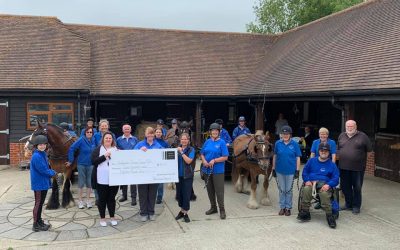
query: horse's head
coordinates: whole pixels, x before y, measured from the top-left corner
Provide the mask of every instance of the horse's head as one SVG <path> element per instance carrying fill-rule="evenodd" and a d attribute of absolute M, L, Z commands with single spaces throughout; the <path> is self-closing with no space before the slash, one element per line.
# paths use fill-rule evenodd
<path fill-rule="evenodd" d="M 37 127 L 31 135 L 25 144 L 25 150 L 32 150 L 33 148 L 33 143 L 31 143 L 35 140 L 36 136 L 41 135 L 47 136 L 47 132 L 46 125 L 42 124 L 39 120 L 36 120 L 37 124 Z"/>
<path fill-rule="evenodd" d="M 255 135 L 255 140 L 254 151 L 256 155 L 257 162 L 261 169 L 266 170 L 270 165 L 270 160 L 273 156 L 273 150 L 272 145 L 269 141 L 269 132 L 267 132 L 264 135 L 262 131 L 257 131 Z"/>

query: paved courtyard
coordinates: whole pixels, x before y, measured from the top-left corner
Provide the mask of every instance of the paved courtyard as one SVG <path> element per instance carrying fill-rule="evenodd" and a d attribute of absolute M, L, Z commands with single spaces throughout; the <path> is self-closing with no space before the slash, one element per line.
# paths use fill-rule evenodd
<path fill-rule="evenodd" d="M 45 220 L 49 220 L 53 227 L 49 232 L 32 233 L 31 211 L 33 204 L 32 192 L 29 187 L 29 171 L 21 171 L 10 168 L 0 171 L 0 249 L 56 249 L 183 249 L 241 249 L 250 247 L 254 249 L 383 249 L 398 249 L 400 245 L 400 184 L 373 177 L 365 177 L 363 208 L 360 215 L 354 215 L 350 212 L 341 212 L 337 229 L 329 229 L 322 211 L 312 211 L 312 220 L 307 223 L 301 223 L 296 220 L 297 211 L 293 209 L 293 215 L 289 217 L 277 215 L 278 210 L 276 182 L 272 182 L 269 193 L 273 206 L 262 206 L 258 209 L 252 211 L 245 206 L 249 195 L 234 193 L 231 182 L 227 181 L 225 187 L 226 220 L 220 220 L 217 214 L 206 216 L 203 212 L 210 208 L 206 192 L 203 188 L 204 184 L 196 174 L 194 184 L 195 191 L 199 199 L 191 204 L 190 218 L 193 222 L 185 223 L 174 219 L 179 209 L 174 199 L 174 191 L 166 189 L 163 205 L 157 205 L 157 219 L 153 222 L 140 223 L 137 219 L 138 207 L 130 207 L 130 201 L 119 204 L 117 212 L 120 222 L 116 227 L 99 228 L 98 223 L 97 207 L 81 210 L 76 208 L 62 209 L 51 211 L 44 211 Z M 297 206 L 297 188 L 295 188 L 294 208 Z"/>

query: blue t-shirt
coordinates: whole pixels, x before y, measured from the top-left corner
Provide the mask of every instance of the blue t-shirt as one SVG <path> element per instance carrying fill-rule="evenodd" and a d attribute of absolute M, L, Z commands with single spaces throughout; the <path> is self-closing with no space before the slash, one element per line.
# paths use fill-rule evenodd
<path fill-rule="evenodd" d="M 242 128 L 243 127 L 237 126 L 234 130 L 232 134 L 232 139 L 234 140 L 239 136 L 245 134 L 251 134 L 250 130 L 246 127 L 246 126 Z"/>
<path fill-rule="evenodd" d="M 313 141 L 311 149 L 311 153 L 314 153 L 317 158 L 319 155 L 318 148 L 321 141 L 320 139 L 317 139 Z M 336 149 L 337 147 L 335 141 L 328 138 L 327 141 L 330 146 L 330 154 L 329 156 L 331 160 L 332 158 L 332 154 L 336 154 Z"/>
<path fill-rule="evenodd" d="M 231 144 L 232 142 L 232 140 L 227 130 L 223 128 L 222 128 L 220 132 L 220 138 L 226 142 L 226 143 Z"/>
<path fill-rule="evenodd" d="M 168 148 L 169 147 L 168 144 L 165 140 L 158 138 L 153 139 L 158 142 L 156 143 L 158 143 L 164 148 Z"/>
<path fill-rule="evenodd" d="M 291 138 L 288 144 L 284 144 L 283 140 L 278 140 L 275 144 L 274 154 L 276 155 L 276 163 L 275 168 L 276 172 L 285 175 L 294 175 L 296 168 L 297 157 L 301 157 L 301 153 L 300 149 L 299 144 L 294 141 Z"/>
<path fill-rule="evenodd" d="M 154 140 L 152 145 L 148 144 L 146 139 L 143 140 L 139 142 L 135 145 L 134 149 L 137 150 L 143 147 L 143 146 L 147 148 L 148 149 L 162 149 L 163 147 L 155 140 Z"/>
<path fill-rule="evenodd" d="M 118 149 L 125 150 L 130 150 L 134 149 L 135 145 L 138 143 L 138 139 L 136 137 L 132 136 L 128 138 L 127 138 L 123 136 L 119 136 L 116 141 L 117 147 Z"/>
<path fill-rule="evenodd" d="M 179 177 L 183 177 L 184 175 L 184 169 L 185 165 L 188 165 L 184 162 L 183 158 L 179 152 L 178 153 L 178 169 Z M 195 155 L 195 149 L 189 146 L 183 150 L 183 153 L 187 155 L 190 159 L 194 159 Z M 189 153 L 186 152 L 190 151 L 189 152 Z"/>
<path fill-rule="evenodd" d="M 204 143 L 202 149 L 201 148 L 201 153 L 205 158 L 207 162 L 209 162 L 214 159 L 225 156 L 224 157 L 229 155 L 228 149 L 224 140 L 220 139 L 214 140 L 210 138 Z M 225 162 L 219 162 L 214 164 L 213 169 L 213 173 L 216 174 L 220 174 L 224 173 L 224 170 Z M 202 168 L 202 172 L 209 174 L 211 173 L 211 169 L 203 166 Z"/>
<path fill-rule="evenodd" d="M 330 160 L 328 160 L 324 162 L 319 161 L 318 157 L 314 157 L 314 158 L 309 159 L 305 166 L 303 170 L 302 177 L 304 182 L 311 181 L 323 181 L 327 184 L 332 188 L 337 186 L 339 182 L 339 171 L 335 163 L 334 163 Z"/>

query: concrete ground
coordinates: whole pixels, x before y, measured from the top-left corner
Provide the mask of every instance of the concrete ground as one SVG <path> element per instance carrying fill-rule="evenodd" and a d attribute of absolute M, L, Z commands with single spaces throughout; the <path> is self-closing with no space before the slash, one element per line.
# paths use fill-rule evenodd
<path fill-rule="evenodd" d="M 194 188 L 198 197 L 197 201 L 191 203 L 192 207 L 189 214 L 193 222 L 187 223 L 173 219 L 179 210 L 174 198 L 174 191 L 165 189 L 164 205 L 159 207 L 160 214 L 154 222 L 147 222 L 134 227 L 115 228 L 118 232 L 100 237 L 88 237 L 84 239 L 63 238 L 63 240 L 49 240 L 45 238 L 28 236 L 20 240 L 10 239 L 9 235 L 17 234 L 15 230 L 6 226 L 15 200 L 28 199 L 33 196 L 29 181 L 29 171 L 20 171 L 14 168 L 3 167 L 0 172 L 0 249 L 143 249 L 241 249 L 245 248 L 262 249 L 400 249 L 400 184 L 382 179 L 368 176 L 365 179 L 363 193 L 363 206 L 359 215 L 354 215 L 350 212 L 340 212 L 337 229 L 330 229 L 327 225 L 323 211 L 312 211 L 312 221 L 305 223 L 301 223 L 296 220 L 297 211 L 293 210 L 292 217 L 278 216 L 278 193 L 274 179 L 269 190 L 272 206 L 261 206 L 255 210 L 248 209 L 246 205 L 249 195 L 234 193 L 231 181 L 226 181 L 225 190 L 225 203 L 227 214 L 227 220 L 220 220 L 217 214 L 207 216 L 203 213 L 209 208 L 208 198 L 199 175 L 195 175 Z M 293 207 L 297 207 L 298 190 L 295 186 Z M 129 218 L 133 223 L 137 223 L 136 219 Z M 51 233 L 55 233 L 58 229 L 53 229 Z M 111 230 L 110 226 L 103 230 Z M 42 232 L 34 234 L 45 234 Z"/>

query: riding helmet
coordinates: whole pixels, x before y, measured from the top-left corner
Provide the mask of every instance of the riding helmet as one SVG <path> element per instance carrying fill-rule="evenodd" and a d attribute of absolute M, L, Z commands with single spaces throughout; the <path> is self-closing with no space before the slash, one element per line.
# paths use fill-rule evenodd
<path fill-rule="evenodd" d="M 223 125 L 223 120 L 221 119 L 216 119 L 215 122 L 216 123 L 220 125 Z"/>
<path fill-rule="evenodd" d="M 157 122 L 157 124 L 162 125 L 164 125 L 164 121 L 162 119 L 158 119 Z"/>
<path fill-rule="evenodd" d="M 62 129 L 67 130 L 69 129 L 69 127 L 68 123 L 64 122 L 60 123 L 59 125 Z"/>
<path fill-rule="evenodd" d="M 39 136 L 36 136 L 32 142 L 34 146 L 41 144 L 47 144 L 48 142 L 48 140 L 46 136 L 42 135 L 37 135 Z"/>
<path fill-rule="evenodd" d="M 177 120 L 176 119 L 172 119 L 171 122 L 171 124 L 177 124 Z"/>
<path fill-rule="evenodd" d="M 240 116 L 238 120 L 241 121 L 246 121 L 245 117 L 244 116 Z"/>
<path fill-rule="evenodd" d="M 90 121 L 94 122 L 94 118 L 90 117 L 86 120 L 89 121 Z"/>
<path fill-rule="evenodd" d="M 209 130 L 214 130 L 215 129 L 220 130 L 220 125 L 217 123 L 212 123 L 210 126 Z"/>

